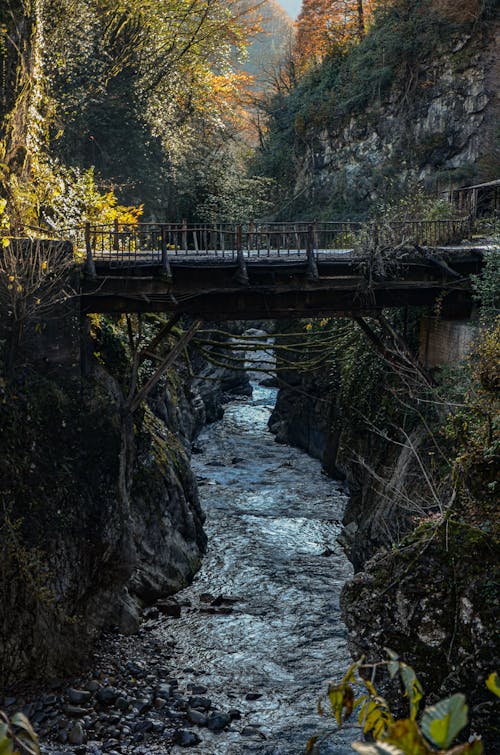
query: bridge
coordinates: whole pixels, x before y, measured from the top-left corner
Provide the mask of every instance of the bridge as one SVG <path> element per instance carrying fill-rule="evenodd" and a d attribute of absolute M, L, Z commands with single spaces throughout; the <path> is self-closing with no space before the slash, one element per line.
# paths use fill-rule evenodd
<path fill-rule="evenodd" d="M 114 313 L 166 312 L 176 315 L 186 314 L 206 320 L 269 319 L 342 315 L 359 316 L 379 311 L 383 308 L 411 305 L 433 305 L 440 297 L 450 309 L 465 307 L 470 300 L 469 276 L 480 271 L 482 263 L 481 250 L 457 245 L 471 234 L 470 218 L 428 221 L 394 221 L 387 223 L 346 222 L 189 225 L 185 223 L 163 223 L 88 225 L 74 232 L 73 238 L 85 262 L 81 298 L 82 312 Z"/>

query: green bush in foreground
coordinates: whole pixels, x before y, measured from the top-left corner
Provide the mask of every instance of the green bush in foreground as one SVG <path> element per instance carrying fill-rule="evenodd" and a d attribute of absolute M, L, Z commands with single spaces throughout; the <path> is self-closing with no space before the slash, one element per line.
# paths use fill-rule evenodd
<path fill-rule="evenodd" d="M 484 755 L 482 740 L 475 736 L 465 743 L 453 745 L 455 739 L 468 723 L 468 709 L 464 694 L 458 693 L 425 708 L 418 722 L 419 706 L 424 694 L 422 687 L 413 669 L 399 659 L 395 652 L 388 650 L 389 660 L 366 665 L 363 659 L 351 665 L 340 683 L 329 685 L 327 692 L 318 702 L 318 711 L 321 716 L 334 718 L 339 730 L 357 711 L 357 721 L 362 730 L 374 742 L 354 742 L 351 747 L 361 755 Z M 399 678 L 409 705 L 409 717 L 397 720 L 385 700 L 374 686 L 375 672 L 382 667 L 387 670 L 392 680 Z M 319 735 L 313 736 L 307 744 L 306 755 L 319 755 L 321 743 L 330 737 L 333 732 L 329 730 Z M 486 681 L 487 687 L 500 698 L 500 678 L 497 673 L 492 673 Z M 355 688 L 362 687 L 362 693 L 356 696 Z M 324 707 L 325 701 L 330 710 Z"/>

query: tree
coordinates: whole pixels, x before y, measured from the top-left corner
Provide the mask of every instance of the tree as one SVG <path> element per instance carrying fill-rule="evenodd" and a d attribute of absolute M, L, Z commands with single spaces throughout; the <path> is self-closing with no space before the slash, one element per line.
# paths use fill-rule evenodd
<path fill-rule="evenodd" d="M 72 248 L 69 243 L 53 241 L 49 242 L 12 239 L 6 237 L 0 240 L 0 311 L 4 326 L 7 330 L 8 351 L 7 356 L 7 375 L 12 375 L 21 345 L 28 327 L 50 315 L 56 307 L 68 301 L 75 293 L 71 281 L 75 263 Z"/>
<path fill-rule="evenodd" d="M 328 52 L 335 46 L 344 47 L 354 39 L 362 39 L 365 32 L 365 19 L 366 11 L 371 11 L 372 3 L 368 0 L 304 0 L 297 24 L 298 28 L 297 39 L 297 55 L 303 68 L 311 64 L 321 61 Z"/>

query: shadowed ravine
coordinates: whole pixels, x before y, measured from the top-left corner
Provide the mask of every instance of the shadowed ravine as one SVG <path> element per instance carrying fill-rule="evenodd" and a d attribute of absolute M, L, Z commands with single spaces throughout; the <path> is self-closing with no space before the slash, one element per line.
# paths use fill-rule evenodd
<path fill-rule="evenodd" d="M 186 610 L 180 619 L 166 619 L 157 631 L 174 635 L 177 642 L 173 657 L 180 668 L 193 668 L 191 681 L 208 686 L 212 702 L 221 709 L 238 708 L 244 716 L 227 731 L 217 736 L 203 729 L 203 741 L 194 751 L 202 753 L 304 753 L 306 740 L 318 729 L 319 720 L 315 710 L 317 698 L 326 680 L 342 672 L 349 660 L 344 629 L 339 610 L 339 592 L 352 570 L 337 541 L 346 496 L 335 482 L 322 475 L 320 464 L 299 450 L 276 444 L 266 425 L 275 399 L 275 390 L 255 386 L 253 399 L 237 400 L 227 406 L 224 419 L 207 428 L 198 440 L 203 452 L 192 458 L 207 518 L 209 550 L 194 584 L 177 596 L 195 605 L 208 599 L 203 593 L 237 599 L 229 615 L 213 615 Z M 353 752 L 346 743 L 353 738 L 343 734 L 333 747 L 324 747 L 323 752 Z M 267 739 L 241 737 L 242 728 L 256 723 Z M 261 693 L 259 700 L 246 700 L 246 693 Z"/>

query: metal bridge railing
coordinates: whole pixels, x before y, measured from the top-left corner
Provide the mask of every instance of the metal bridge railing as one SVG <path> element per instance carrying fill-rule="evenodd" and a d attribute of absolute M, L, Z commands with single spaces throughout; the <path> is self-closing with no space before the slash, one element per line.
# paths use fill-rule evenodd
<path fill-rule="evenodd" d="M 133 266 L 140 264 L 162 265 L 168 273 L 170 259 L 183 258 L 188 260 L 210 257 L 223 260 L 235 260 L 243 258 L 247 261 L 262 258 L 304 257 L 343 254 L 354 249 L 372 248 L 376 246 L 439 246 L 458 242 L 469 236 L 471 231 L 471 219 L 465 218 L 423 221 L 357 222 L 352 221 L 276 223 L 250 223 L 238 225 L 222 224 L 152 223 L 122 224 L 118 223 L 97 225 L 88 223 L 83 227 L 72 229 L 68 234 L 80 249 L 85 252 L 88 266 L 94 269 L 96 263 Z"/>

